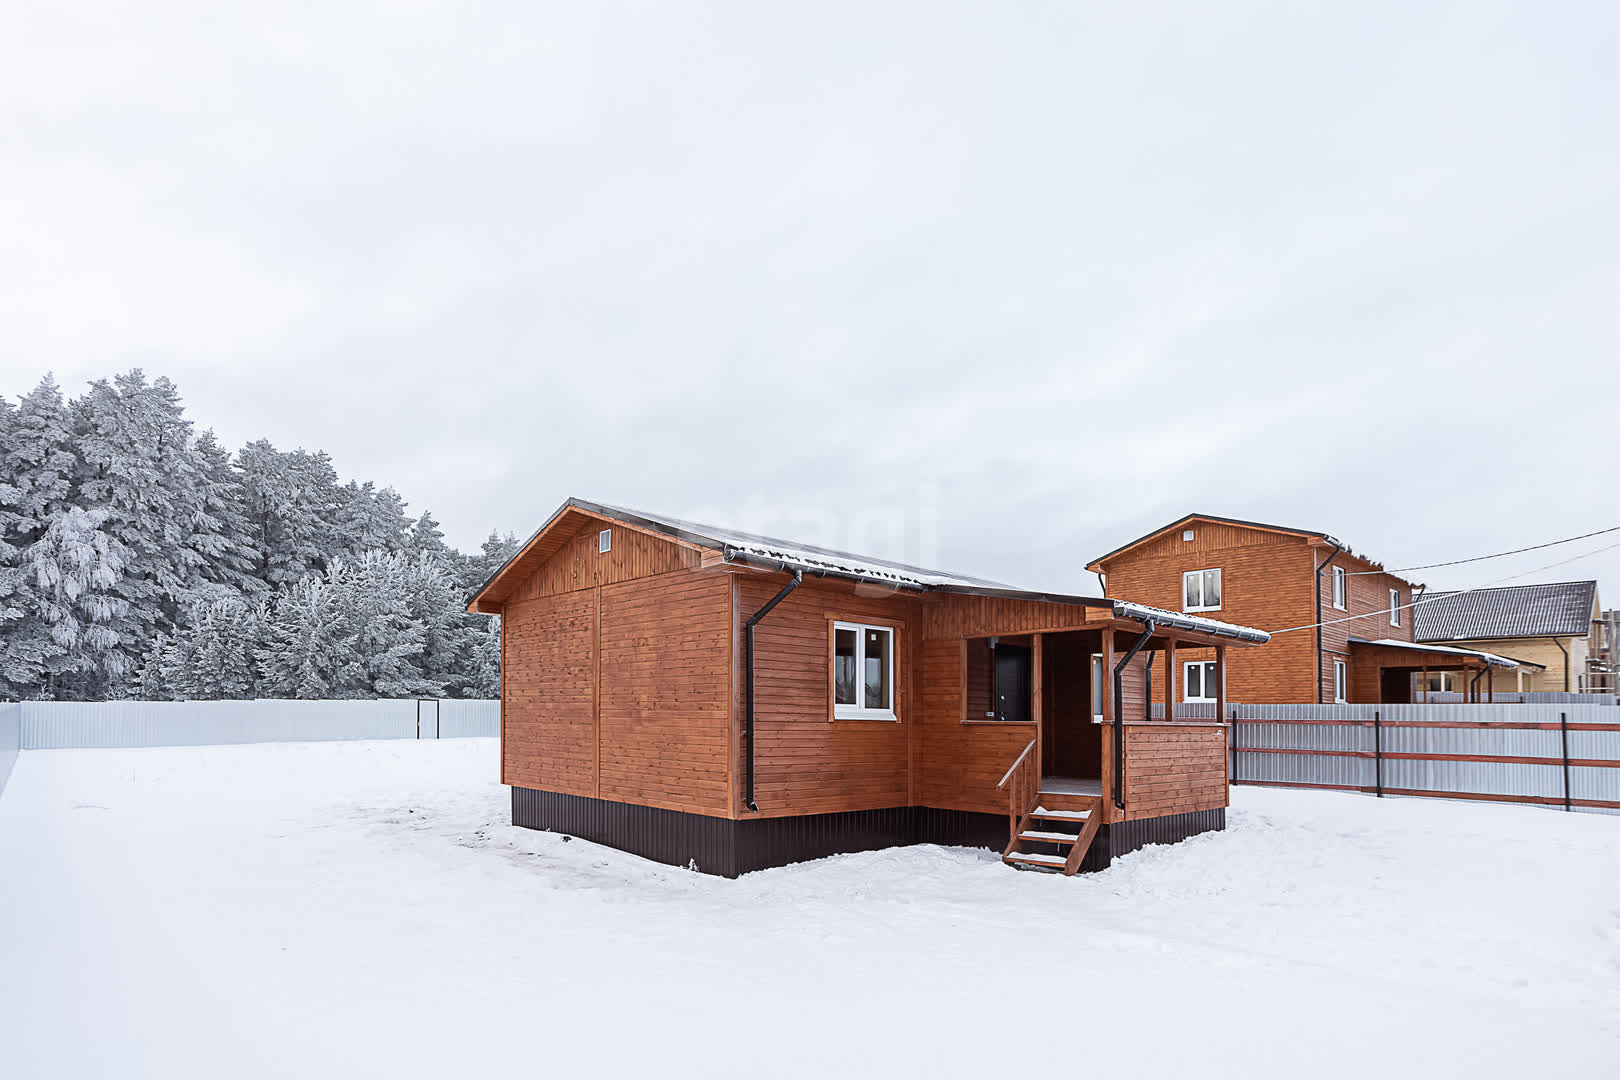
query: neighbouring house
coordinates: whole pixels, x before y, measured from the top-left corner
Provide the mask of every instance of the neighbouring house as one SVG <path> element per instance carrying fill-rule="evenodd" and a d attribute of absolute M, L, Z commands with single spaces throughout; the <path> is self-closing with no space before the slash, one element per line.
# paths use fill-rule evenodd
<path fill-rule="evenodd" d="M 1264 644 L 1267 634 L 1208 617 L 1112 599 L 1025 591 L 974 578 L 570 499 L 471 598 L 468 610 L 501 615 L 501 779 L 511 787 L 514 824 L 563 832 L 661 861 L 726 875 L 837 853 L 922 842 L 990 846 L 1015 865 L 1065 871 L 1102 868 L 1123 852 L 1224 827 L 1228 790 L 1227 732 L 1220 720 L 1153 720 L 1147 662 L 1193 648 L 1210 657 L 1205 685 L 1219 697 L 1228 653 Z"/>
<path fill-rule="evenodd" d="M 1590 661 L 1604 659 L 1603 615 L 1596 580 L 1486 588 L 1463 591 L 1426 593 L 1414 613 L 1414 641 L 1504 652 L 1527 663 L 1519 669 L 1513 689 L 1575 693 L 1608 688 L 1587 673 L 1601 674 Z"/>
<path fill-rule="evenodd" d="M 1326 532 L 1191 513 L 1097 558 L 1086 567 L 1102 577 L 1105 595 L 1266 629 L 1273 640 L 1232 658 L 1226 689 L 1229 700 L 1249 704 L 1316 703 L 1411 703 L 1416 690 L 1438 677 L 1476 701 L 1491 698 L 1497 679 L 1521 669 L 1518 660 L 1466 645 L 1418 644 L 1413 637 L 1412 603 L 1421 586 L 1388 571 Z M 1213 660 L 1209 653 L 1179 654 L 1180 667 L 1157 676 L 1180 684 L 1182 703 L 1210 703 L 1205 666 Z"/>

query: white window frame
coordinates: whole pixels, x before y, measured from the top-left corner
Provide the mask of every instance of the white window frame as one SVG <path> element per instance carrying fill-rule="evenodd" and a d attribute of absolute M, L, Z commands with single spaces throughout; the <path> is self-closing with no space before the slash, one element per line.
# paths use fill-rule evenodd
<path fill-rule="evenodd" d="M 1213 605 L 1201 604 L 1196 606 L 1187 604 L 1187 584 L 1189 578 L 1196 576 L 1200 586 L 1199 591 L 1200 601 L 1204 599 L 1204 575 L 1214 572 L 1218 583 L 1217 587 L 1221 594 L 1221 599 L 1224 603 L 1224 576 L 1220 567 L 1212 567 L 1183 572 L 1181 589 L 1182 611 L 1189 612 L 1218 611 L 1223 606 L 1219 603 Z"/>
<path fill-rule="evenodd" d="M 611 529 L 599 530 L 598 539 L 598 553 L 607 553 L 611 551 L 612 547 L 612 533 Z"/>
<path fill-rule="evenodd" d="M 829 637 L 829 697 L 833 702 L 833 720 L 870 720 L 893 721 L 898 719 L 895 703 L 897 688 L 895 677 L 895 666 L 898 637 L 896 628 L 888 625 L 859 623 L 834 619 Z M 888 634 L 887 676 L 888 700 L 887 708 L 870 708 L 862 704 L 841 704 L 836 701 L 836 647 L 837 633 L 840 629 L 854 631 L 856 640 L 857 698 L 864 702 L 865 641 L 867 631 L 879 631 Z"/>
<path fill-rule="evenodd" d="M 1183 687 L 1183 703 L 1214 703 L 1218 700 L 1214 694 L 1209 693 L 1210 676 L 1218 673 L 1218 661 L 1189 661 L 1183 663 L 1182 689 Z M 1191 696 L 1186 692 L 1190 684 L 1188 672 L 1195 667 L 1203 669 L 1200 673 L 1201 688 L 1204 692 L 1202 696 Z"/>
<path fill-rule="evenodd" d="M 1390 625 L 1396 627 L 1401 625 L 1400 613 L 1401 607 L 1399 588 L 1390 588 L 1389 593 L 1390 601 L 1389 612 Z"/>
<path fill-rule="evenodd" d="M 1334 697 L 1335 703 L 1347 703 L 1347 664 L 1345 660 L 1334 659 Z"/>
<path fill-rule="evenodd" d="M 1335 609 L 1343 611 L 1347 610 L 1348 592 L 1348 582 L 1346 569 L 1335 565 L 1332 569 L 1332 605 Z"/>
<path fill-rule="evenodd" d="M 1093 722 L 1104 723 L 1105 717 L 1102 707 L 1108 698 L 1104 681 L 1110 677 L 1105 665 L 1103 653 L 1092 653 L 1091 658 L 1091 669 L 1093 716 Z"/>

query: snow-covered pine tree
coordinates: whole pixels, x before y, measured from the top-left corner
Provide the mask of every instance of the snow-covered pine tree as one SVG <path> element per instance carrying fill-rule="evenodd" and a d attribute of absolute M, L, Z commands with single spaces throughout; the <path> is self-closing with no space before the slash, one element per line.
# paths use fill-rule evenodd
<path fill-rule="evenodd" d="M 23 552 L 23 569 L 34 598 L 34 610 L 17 622 L 6 644 L 6 667 L 15 678 L 54 698 L 65 690 L 69 696 L 89 699 L 103 694 L 131 671 L 131 661 L 115 629 L 128 604 L 116 588 L 124 576 L 127 552 L 103 527 L 105 511 L 70 508 L 55 517 L 44 535 Z"/>
<path fill-rule="evenodd" d="M 272 588 L 282 588 L 326 568 L 340 550 L 334 522 L 341 502 L 337 476 L 326 453 L 280 452 L 266 439 L 246 444 L 237 458 L 245 496 L 246 519 L 253 552 L 254 574 Z"/>
<path fill-rule="evenodd" d="M 459 601 L 457 583 L 438 556 L 425 552 L 412 559 L 406 557 L 404 579 L 410 619 L 421 629 L 422 652 L 416 659 L 417 670 L 427 681 L 437 687 L 436 696 L 461 697 L 470 683 L 469 656 L 472 635 Z"/>
<path fill-rule="evenodd" d="M 45 538 L 52 524 L 72 508 L 73 481 L 78 468 L 71 412 L 52 376 L 47 375 L 34 390 L 21 398 L 15 410 L 7 409 L 4 434 L 0 441 L 0 539 L 6 547 L 0 550 L 0 697 L 27 698 L 49 695 L 49 681 L 67 671 L 66 648 L 53 640 L 53 624 L 42 611 L 42 599 L 30 572 L 29 549 Z"/>
<path fill-rule="evenodd" d="M 257 651 L 262 676 L 261 695 L 269 697 L 313 699 L 364 696 L 339 690 L 343 674 L 359 667 L 341 588 L 318 575 L 310 574 L 290 585 L 275 597 L 265 630 L 264 641 Z"/>
<path fill-rule="evenodd" d="M 342 684 L 347 696 L 395 698 L 441 696 L 443 685 L 425 676 L 419 667 L 424 649 L 425 626 L 413 619 L 407 582 L 408 562 L 406 556 L 371 550 L 353 564 L 336 567 L 331 580 L 341 588 L 353 634 L 353 667 L 344 671 Z"/>
<path fill-rule="evenodd" d="M 471 677 L 465 692 L 466 697 L 493 699 L 500 697 L 500 618 L 496 616 L 484 616 L 484 624 L 475 635 L 470 652 L 471 666 Z"/>
<path fill-rule="evenodd" d="M 260 597 L 268 592 L 268 585 L 252 574 L 254 551 L 247 521 L 245 489 L 228 452 L 220 445 L 211 429 L 205 429 L 195 438 L 192 449 L 197 471 L 195 484 L 186 507 L 187 544 L 201 561 L 198 576 L 188 583 L 188 604 L 195 604 L 240 597 Z"/>
<path fill-rule="evenodd" d="M 170 680 L 183 697 L 194 700 L 251 699 L 259 697 L 260 675 L 259 651 L 265 646 L 266 611 L 262 605 L 236 598 L 200 605 L 189 612 L 186 626 L 178 636 L 184 667 L 183 676 Z"/>
<path fill-rule="evenodd" d="M 379 551 L 390 554 L 405 550 L 410 523 L 405 513 L 405 503 L 391 486 L 376 490 L 372 482 L 358 483 L 351 481 L 339 490 L 340 504 L 334 520 L 335 534 L 334 556 L 355 563 L 370 552 Z"/>
<path fill-rule="evenodd" d="M 133 674 L 138 670 L 157 632 L 171 632 L 195 584 L 203 580 L 208 557 L 190 544 L 198 525 L 200 471 L 191 444 L 191 422 L 185 418 L 177 390 L 166 377 L 149 384 L 140 368 L 93 384 L 85 396 L 74 402 L 81 468 L 77 504 L 103 513 L 103 527 L 127 552 L 126 565 L 115 590 L 126 603 L 123 616 L 113 624 L 125 662 L 119 666 Z"/>

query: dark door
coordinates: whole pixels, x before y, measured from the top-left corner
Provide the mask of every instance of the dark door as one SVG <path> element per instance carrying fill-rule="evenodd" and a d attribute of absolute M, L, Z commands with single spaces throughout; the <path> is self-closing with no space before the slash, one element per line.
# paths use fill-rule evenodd
<path fill-rule="evenodd" d="M 1382 704 L 1412 704 L 1412 679 L 1410 671 L 1403 669 L 1384 668 L 1380 674 L 1380 699 Z"/>
<path fill-rule="evenodd" d="M 994 689 L 995 710 L 998 720 L 1015 722 L 1031 720 L 1032 650 L 1026 646 L 997 643 L 994 653 L 995 684 Z"/>

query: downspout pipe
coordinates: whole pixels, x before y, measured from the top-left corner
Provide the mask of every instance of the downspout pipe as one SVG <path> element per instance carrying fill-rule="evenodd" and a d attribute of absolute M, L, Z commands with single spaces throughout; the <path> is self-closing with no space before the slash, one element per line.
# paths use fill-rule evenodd
<path fill-rule="evenodd" d="M 1343 543 L 1331 537 L 1324 538 L 1333 541 L 1334 547 L 1327 560 L 1316 567 L 1314 578 L 1315 633 L 1315 677 L 1316 689 L 1315 698 L 1318 705 L 1323 704 L 1322 691 L 1322 682 L 1323 668 L 1322 661 L 1323 639 L 1321 596 L 1321 574 L 1343 550 Z"/>
<path fill-rule="evenodd" d="M 1488 662 L 1469 682 L 1469 693 L 1466 700 L 1470 702 L 1478 702 L 1478 682 L 1489 670 Z"/>
<path fill-rule="evenodd" d="M 746 621 L 744 629 L 745 665 L 745 715 L 743 735 L 745 766 L 744 804 L 751 812 L 759 812 L 755 799 L 755 764 L 754 741 L 756 712 L 755 689 L 755 626 L 802 583 L 804 571 L 795 569 L 791 580 L 776 594 Z"/>
<path fill-rule="evenodd" d="M 1556 636 L 1552 639 L 1563 655 L 1564 679 L 1564 692 L 1569 694 L 1571 685 L 1570 672 L 1570 657 L 1568 648 L 1564 645 L 1561 639 Z"/>
<path fill-rule="evenodd" d="M 1112 797 L 1115 806 L 1123 810 L 1125 806 L 1122 788 L 1122 776 L 1124 763 L 1122 706 L 1123 688 L 1123 674 L 1127 666 L 1147 644 L 1155 632 L 1155 624 L 1151 619 L 1144 622 L 1144 631 L 1117 663 L 1113 673 L 1113 721 L 1114 763 Z M 1151 699 L 1148 706 L 1151 710 Z"/>

